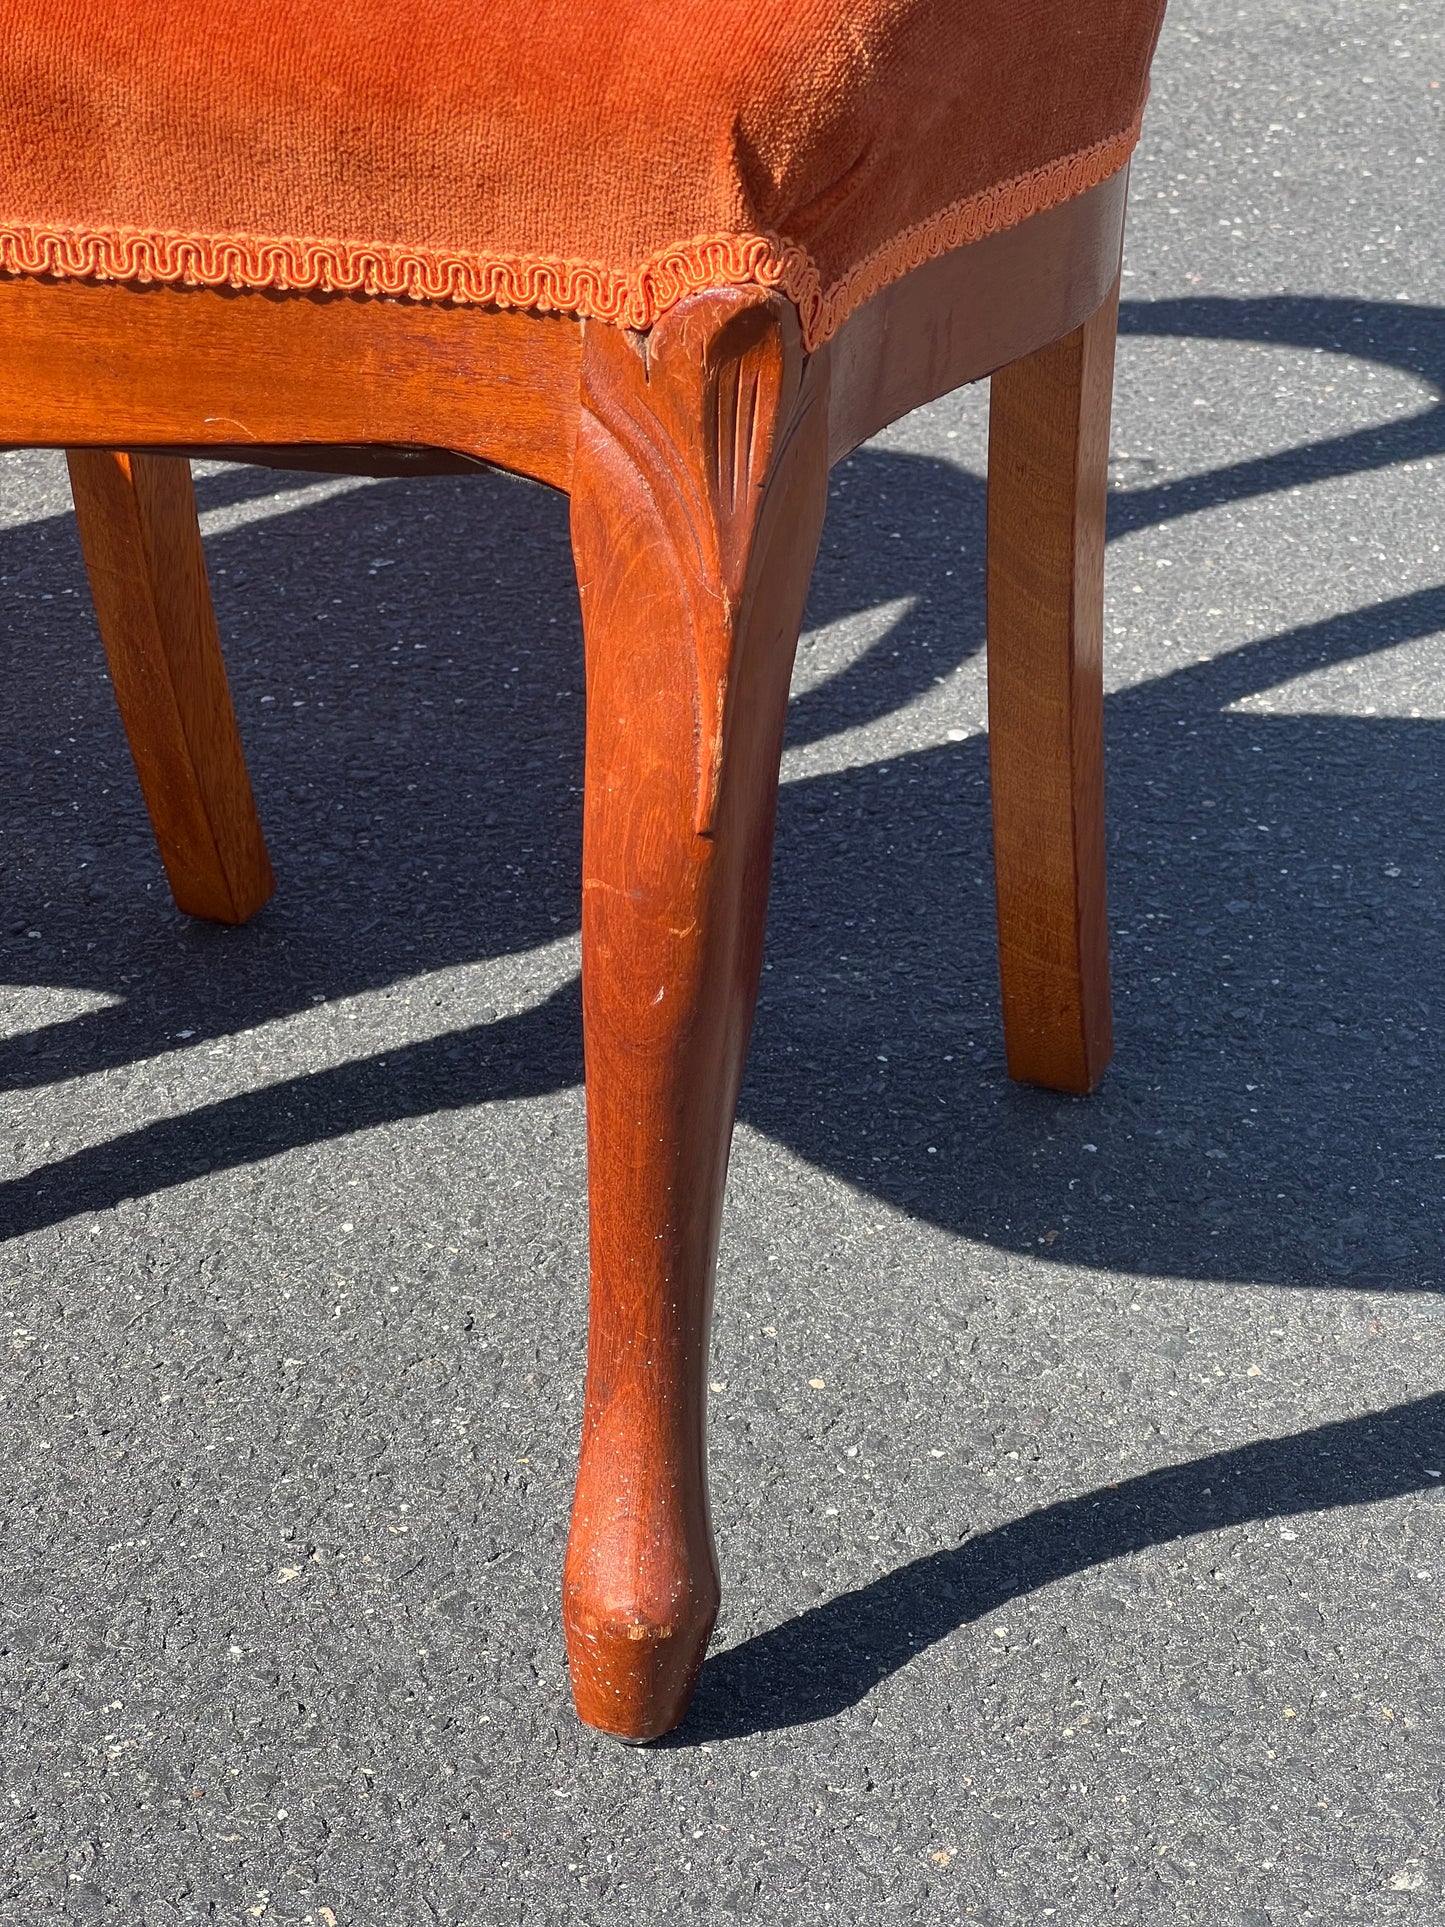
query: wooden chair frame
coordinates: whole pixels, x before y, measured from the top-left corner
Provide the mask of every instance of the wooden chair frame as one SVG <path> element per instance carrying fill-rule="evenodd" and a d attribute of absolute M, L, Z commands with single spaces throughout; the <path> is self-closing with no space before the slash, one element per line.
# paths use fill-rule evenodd
<path fill-rule="evenodd" d="M 1126 169 L 1083 196 L 921 267 L 861 307 L 827 345 L 806 356 L 792 305 L 763 289 L 723 287 L 688 296 L 645 335 L 579 319 L 341 295 L 242 293 L 21 278 L 0 278 L 0 444 L 68 449 L 79 527 L 117 697 L 176 903 L 196 916 L 243 921 L 273 889 L 222 665 L 185 456 L 207 454 L 280 465 L 398 474 L 497 465 L 569 491 L 587 661 L 582 947 L 591 1219 L 591 1314 L 582 1448 L 564 1580 L 565 1624 L 576 1704 L 583 1720 L 634 1741 L 666 1731 L 685 1711 L 720 1601 L 705 1466 L 706 1355 L 724 1173 L 759 976 L 785 704 L 831 464 L 908 409 L 992 374 L 988 530 L 989 714 L 1000 957 L 1009 1070 L 1015 1078 L 1076 1092 L 1096 1083 L 1110 1052 L 1102 813 L 1101 634 L 1104 492 Z"/>

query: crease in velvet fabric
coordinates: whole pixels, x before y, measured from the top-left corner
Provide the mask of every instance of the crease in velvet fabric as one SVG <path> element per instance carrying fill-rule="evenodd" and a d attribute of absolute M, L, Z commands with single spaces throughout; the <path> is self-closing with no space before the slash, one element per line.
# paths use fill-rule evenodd
<path fill-rule="evenodd" d="M 861 301 L 921 262 L 1087 190 L 1123 165 L 1135 143 L 1163 0 L 675 0 L 667 11 L 622 0 L 253 0 L 244 12 L 206 0 L 0 0 L 0 267 L 17 273 L 247 288 L 339 290 L 575 313 L 643 329 L 692 288 L 731 282 L 777 287 L 798 305 L 809 346 L 826 339 Z"/>

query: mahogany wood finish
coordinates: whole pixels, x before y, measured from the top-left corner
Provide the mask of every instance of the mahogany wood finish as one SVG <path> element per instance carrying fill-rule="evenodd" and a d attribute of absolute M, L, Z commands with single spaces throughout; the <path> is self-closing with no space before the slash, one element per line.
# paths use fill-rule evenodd
<path fill-rule="evenodd" d="M 1081 327 L 994 375 L 991 396 L 988 497 L 987 628 L 990 763 L 1000 969 L 1009 1073 L 1016 1080 L 1083 1094 L 1099 1082 L 1112 1050 L 1105 888 L 1102 632 L 1107 453 L 1118 298 L 1117 280 L 1108 299 Z"/>
<path fill-rule="evenodd" d="M 0 276 L 0 444 L 225 450 L 229 454 L 297 444 L 419 446 L 467 454 L 566 488 L 575 429 L 582 323 L 561 317 L 345 295 L 295 296 Z"/>
<path fill-rule="evenodd" d="M 708 1328 L 724 1174 L 759 973 L 787 682 L 822 521 L 828 464 L 907 409 L 995 369 L 989 532 L 991 705 L 1006 1028 L 1013 1074 L 1082 1090 L 1108 1057 L 1098 742 L 1103 467 L 1124 175 L 1078 199 L 919 269 L 861 308 L 826 347 L 805 357 L 792 306 L 760 289 L 717 288 L 682 301 L 646 336 L 563 318 L 345 296 L 239 294 L 0 277 L 0 445 L 67 445 L 97 610 L 136 760 L 178 903 L 231 920 L 254 909 L 271 887 L 224 683 L 182 452 L 386 474 L 501 466 L 569 490 L 587 655 L 583 976 L 591 1209 L 592 1300 L 583 1442 L 564 1582 L 564 1617 L 577 1706 L 584 1720 L 630 1740 L 656 1736 L 684 1712 L 718 1606 L 718 1573 L 708 1514 L 704 1426 Z"/>
<path fill-rule="evenodd" d="M 96 613 L 115 691 L 160 853 L 178 907 L 191 915 L 234 924 L 247 920 L 273 894 L 274 882 L 246 771 L 212 608 L 188 462 L 175 457 L 73 449 L 68 457 L 73 497 Z"/>
<path fill-rule="evenodd" d="M 1068 333 L 1100 308 L 1118 274 L 1127 194 L 1127 169 L 1082 196 L 929 262 L 883 290 L 850 317 L 831 344 L 833 368 L 829 459 L 835 462 L 895 419 L 941 395 L 982 378 Z"/>
<path fill-rule="evenodd" d="M 665 1732 L 684 1712 L 718 1610 L 718 1577 L 707 1504 L 704 1430 L 708 1324 L 728 1151 L 761 962 L 778 774 L 792 661 L 826 502 L 826 357 L 803 358 L 795 310 L 775 297 L 734 288 L 685 299 L 639 344 L 615 329 L 588 329 L 571 512 L 588 663 L 582 945 L 591 1219 L 591 1319 L 583 1442 L 564 1583 L 564 1612 L 575 1699 L 584 1721 L 636 1740 Z"/>
<path fill-rule="evenodd" d="M 343 295 L 274 295 L 0 276 L 0 445 L 163 448 L 299 467 L 323 458 L 337 472 L 400 473 L 425 450 L 493 463 L 564 489 L 569 486 L 576 426 L 583 323 L 560 317 Z M 1127 180 L 1127 169 L 1077 198 L 920 267 L 856 310 L 827 348 L 833 366 L 828 459 L 835 462 L 878 429 L 938 395 L 982 377 L 1075 328 L 1102 303 L 1118 268 Z M 382 448 L 404 457 L 395 467 L 375 465 Z"/>

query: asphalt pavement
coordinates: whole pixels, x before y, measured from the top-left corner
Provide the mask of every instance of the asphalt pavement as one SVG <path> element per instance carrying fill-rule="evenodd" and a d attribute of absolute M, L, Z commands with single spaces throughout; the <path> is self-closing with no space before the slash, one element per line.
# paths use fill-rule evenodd
<path fill-rule="evenodd" d="M 557 1608 L 583 1363 L 586 1224 L 576 956 L 583 671 L 562 498 L 500 477 L 369 483 L 200 465 L 197 484 L 238 713 L 281 887 L 243 931 L 191 925 L 169 903 L 104 675 L 58 457 L 0 457 L 0 864 L 0 1469 L 0 1921 L 136 1927 L 413 1927 L 727 1920 L 1235 1927 L 1440 1920 L 1445 1903 L 1445 1399 L 1442 949 L 1445 945 L 1445 57 L 1431 0 L 1173 1 L 1134 178 L 1121 327 L 1106 619 L 1115 1065 L 1086 1102 L 1017 1089 L 1004 1078 L 993 951 L 981 641 L 985 393 L 969 390 L 897 425 L 836 470 L 786 750 L 767 969 L 730 1178 L 712 1366 L 712 1472 L 726 1604 L 692 1715 L 664 1744 L 625 1750 L 576 1724 Z"/>

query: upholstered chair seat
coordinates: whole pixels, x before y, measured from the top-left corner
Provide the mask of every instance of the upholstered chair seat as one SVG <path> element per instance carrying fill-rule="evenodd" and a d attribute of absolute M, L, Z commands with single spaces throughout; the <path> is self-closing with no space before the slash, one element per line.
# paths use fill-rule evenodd
<path fill-rule="evenodd" d="M 1161 0 L 669 0 L 208 0 L 4 0 L 0 7 L 0 265 L 23 272 L 231 287 L 353 291 L 576 313 L 643 329 L 691 289 L 735 283 L 777 288 L 799 307 L 807 347 L 817 346 L 863 300 L 910 267 L 1073 196 L 1121 168 L 1137 137 Z"/>

